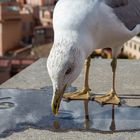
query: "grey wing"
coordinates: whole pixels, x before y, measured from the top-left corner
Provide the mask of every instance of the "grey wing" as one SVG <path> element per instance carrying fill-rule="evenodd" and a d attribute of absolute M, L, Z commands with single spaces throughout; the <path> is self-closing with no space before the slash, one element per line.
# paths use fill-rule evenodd
<path fill-rule="evenodd" d="M 128 4 L 128 0 L 105 0 L 105 3 L 111 7 L 114 8 L 124 6 Z"/>
<path fill-rule="evenodd" d="M 133 30 L 136 26 L 136 25 L 140 24 L 140 0 L 105 0 L 105 3 L 109 6 L 113 8 L 115 14 L 123 23 L 129 30 Z"/>

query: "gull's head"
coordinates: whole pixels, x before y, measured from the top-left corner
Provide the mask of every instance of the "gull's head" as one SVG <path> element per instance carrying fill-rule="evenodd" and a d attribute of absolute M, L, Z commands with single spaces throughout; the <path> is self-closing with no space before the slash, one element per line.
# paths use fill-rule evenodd
<path fill-rule="evenodd" d="M 53 96 L 51 106 L 52 106 L 52 110 L 55 115 L 59 113 L 58 112 L 61 100 L 63 96 L 65 89 L 77 78 L 81 71 L 83 64 L 84 60 L 84 56 L 82 52 L 76 45 L 69 43 L 57 43 L 53 45 L 52 49 L 48 58 L 47 63 L 48 72 L 52 82 L 53 86 Z"/>

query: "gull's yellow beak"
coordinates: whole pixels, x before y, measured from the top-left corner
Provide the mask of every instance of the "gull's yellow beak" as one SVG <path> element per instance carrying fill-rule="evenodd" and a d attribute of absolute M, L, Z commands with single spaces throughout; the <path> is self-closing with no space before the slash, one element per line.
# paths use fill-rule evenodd
<path fill-rule="evenodd" d="M 56 90 L 58 89 L 55 90 L 53 95 L 51 107 L 52 107 L 52 111 L 54 115 L 57 115 L 59 110 L 60 104 L 64 93 L 65 87 L 62 91 Z"/>

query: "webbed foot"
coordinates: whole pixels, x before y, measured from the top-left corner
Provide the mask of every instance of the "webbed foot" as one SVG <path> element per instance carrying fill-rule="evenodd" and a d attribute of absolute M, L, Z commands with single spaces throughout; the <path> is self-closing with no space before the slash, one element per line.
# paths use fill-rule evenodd
<path fill-rule="evenodd" d="M 117 96 L 116 91 L 115 93 L 112 89 L 110 92 L 105 95 L 101 96 L 95 96 L 94 99 L 95 101 L 101 104 L 108 104 L 119 105 L 120 103 L 120 98 Z"/>

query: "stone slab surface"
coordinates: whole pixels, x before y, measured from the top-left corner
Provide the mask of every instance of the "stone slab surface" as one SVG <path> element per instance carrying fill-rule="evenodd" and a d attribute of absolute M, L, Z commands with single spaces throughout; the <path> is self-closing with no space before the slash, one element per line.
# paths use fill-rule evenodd
<path fill-rule="evenodd" d="M 123 132 L 116 132 L 112 134 L 104 134 L 100 132 L 92 132 L 88 131 L 84 132 L 75 131 L 61 132 L 54 132 L 43 129 L 44 130 L 30 128 L 23 131 L 20 131 L 4 138 L 1 139 L 12 140 L 28 140 L 26 139 L 35 140 L 44 140 L 48 139 L 53 140 L 64 140 L 62 139 L 68 140 L 72 140 L 79 139 L 83 140 L 85 139 L 90 140 L 94 139 L 95 140 L 101 139 L 102 140 L 122 140 L 120 139 L 129 140 L 138 140 L 140 136 L 140 132 L 138 131 L 131 130 Z M 140 61 L 132 60 L 118 60 L 117 74 L 116 83 L 116 88 L 117 92 L 120 96 L 125 97 L 125 100 L 127 104 L 128 105 L 135 108 L 137 106 L 139 110 L 140 102 Z M 46 64 L 46 59 L 44 58 L 39 60 L 35 63 L 2 85 L 1 84 L 0 88 L 4 88 L 35 89 L 39 89 L 43 87 L 50 86 L 51 86 L 51 82 L 47 73 Z M 100 94 L 104 94 L 108 91 L 110 90 L 112 83 L 111 85 L 112 79 L 112 74 L 110 64 L 111 60 L 104 60 L 96 59 L 92 61 L 92 63 L 90 73 L 90 86 L 92 90 L 93 93 Z M 83 70 L 81 74 L 79 77 L 73 84 L 73 86 L 80 89 L 82 87 L 83 81 Z M 139 111 L 134 111 L 133 113 L 129 113 L 135 116 L 138 115 Z M 137 119 L 138 123 L 139 123 L 140 119 Z M 122 118 L 123 120 L 123 116 L 122 114 Z M 125 119 L 125 114 L 124 117 Z"/>

